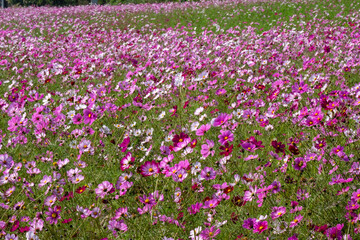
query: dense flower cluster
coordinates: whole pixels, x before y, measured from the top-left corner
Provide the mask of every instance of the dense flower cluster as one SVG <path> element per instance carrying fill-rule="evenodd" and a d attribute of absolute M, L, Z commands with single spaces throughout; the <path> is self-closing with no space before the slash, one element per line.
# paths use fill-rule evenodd
<path fill-rule="evenodd" d="M 360 232 L 360 190 L 355 182 L 359 180 L 360 100 L 360 14 L 354 10 L 344 17 L 339 4 L 339 14 L 331 20 L 325 17 L 316 18 L 317 9 L 310 13 L 315 19 L 304 23 L 302 14 L 291 16 L 289 21 L 258 34 L 250 24 L 246 29 L 234 27 L 220 33 L 204 29 L 200 35 L 190 26 L 180 26 L 174 29 L 153 29 L 146 25 L 141 30 L 116 28 L 119 14 L 144 12 L 144 6 L 152 6 L 147 11 L 161 12 L 179 9 L 209 7 L 215 4 L 232 4 L 227 1 L 173 4 L 56 8 L 21 8 L 1 11 L 0 41 L 0 236 L 6 239 L 41 239 L 51 237 L 111 239 L 126 238 L 173 239 L 267 239 L 358 239 Z"/>

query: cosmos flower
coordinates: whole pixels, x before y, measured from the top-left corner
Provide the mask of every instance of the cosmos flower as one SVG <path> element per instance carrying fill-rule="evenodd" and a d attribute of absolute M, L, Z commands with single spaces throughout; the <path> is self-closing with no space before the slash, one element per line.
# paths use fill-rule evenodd
<path fill-rule="evenodd" d="M 74 125 L 75 123 L 77 125 L 82 123 L 83 118 L 81 114 L 80 113 L 76 114 L 72 119 Z"/>
<path fill-rule="evenodd" d="M 266 221 L 256 221 L 254 224 L 253 228 L 253 232 L 256 233 L 258 233 L 259 234 L 268 229 L 268 222 Z"/>
<path fill-rule="evenodd" d="M 89 140 L 83 139 L 85 140 L 83 140 L 80 142 L 78 147 L 80 152 L 82 153 L 87 152 L 89 152 L 91 148 L 91 141 Z"/>
<path fill-rule="evenodd" d="M 198 213 L 203 206 L 203 203 L 199 202 L 197 202 L 197 203 L 188 208 L 188 211 L 190 215 L 194 215 L 194 214 Z"/>
<path fill-rule="evenodd" d="M 153 161 L 147 161 L 140 167 L 141 175 L 145 177 L 157 174 L 160 172 L 159 165 L 157 162 Z"/>
<path fill-rule="evenodd" d="M 286 213 L 286 208 L 284 207 L 273 207 L 273 210 L 271 214 L 271 217 L 273 220 L 278 218 L 282 216 Z"/>
<path fill-rule="evenodd" d="M 231 145 L 230 146 L 228 142 L 226 142 L 224 146 L 220 146 L 219 149 L 224 151 L 219 153 L 221 154 L 219 155 L 229 156 L 232 152 L 233 148 L 233 144 Z"/>
<path fill-rule="evenodd" d="M 290 225 L 288 226 L 291 228 L 293 228 L 299 224 L 303 218 L 304 217 L 300 214 L 301 215 L 297 215 L 294 219 L 295 220 L 291 221 Z"/>
<path fill-rule="evenodd" d="M 216 117 L 213 123 L 213 126 L 216 127 L 220 126 L 227 122 L 228 120 L 232 118 L 232 114 L 221 113 L 217 118 Z"/>
<path fill-rule="evenodd" d="M 219 138 L 219 142 L 222 146 L 223 145 L 228 142 L 232 142 L 234 140 L 234 136 L 232 132 L 228 130 L 220 130 L 220 134 L 221 133 L 218 137 Z"/>
<path fill-rule="evenodd" d="M 254 228 L 254 224 L 255 224 L 257 219 L 255 218 L 247 218 L 249 219 L 245 219 L 243 223 L 242 227 L 246 229 L 251 230 Z"/>
<path fill-rule="evenodd" d="M 55 203 L 56 199 L 57 199 L 55 195 L 50 195 L 52 196 L 48 196 L 45 200 L 44 205 L 50 207 Z"/>
<path fill-rule="evenodd" d="M 201 127 L 196 130 L 196 135 L 198 136 L 202 136 L 211 128 L 211 124 L 207 124 L 200 126 Z"/>
<path fill-rule="evenodd" d="M 95 189 L 95 193 L 96 193 L 98 197 L 103 198 L 108 194 L 114 190 L 113 184 L 107 181 L 105 181 L 98 185 L 99 186 Z"/>
<path fill-rule="evenodd" d="M 173 174 L 173 180 L 176 182 L 181 182 L 186 178 L 188 174 L 186 170 L 182 168 L 181 169 L 177 171 L 177 172 Z"/>
<path fill-rule="evenodd" d="M 201 172 L 200 174 L 201 178 L 206 180 L 208 180 L 206 181 L 211 180 L 216 178 L 216 173 L 213 168 L 209 167 L 204 167 L 204 168 Z"/>
<path fill-rule="evenodd" d="M 205 202 L 202 208 L 206 209 L 209 208 L 211 209 L 216 207 L 217 205 L 218 207 L 219 201 L 216 199 L 210 199 L 212 200 L 205 201 Z"/>
<path fill-rule="evenodd" d="M 90 125 L 97 119 L 97 115 L 93 113 L 93 112 L 88 109 L 84 109 L 83 112 L 83 122 L 84 124 L 88 124 Z"/>
<path fill-rule="evenodd" d="M 295 170 L 303 170 L 306 166 L 306 162 L 304 158 L 300 157 L 298 159 L 297 157 L 294 161 L 293 166 Z"/>
<path fill-rule="evenodd" d="M 59 206 L 55 206 L 54 208 L 50 208 L 49 206 L 48 210 L 49 211 L 44 213 L 48 216 L 45 220 L 51 224 L 57 224 L 58 220 L 61 219 L 60 213 L 61 211 L 61 207 Z"/>
<path fill-rule="evenodd" d="M 211 140 L 206 140 L 206 143 L 208 144 L 203 144 L 201 147 L 201 153 L 203 158 L 207 158 L 210 154 L 213 156 L 214 156 L 215 152 L 213 149 L 214 145 L 214 142 Z"/>
<path fill-rule="evenodd" d="M 212 227 L 204 229 L 200 234 L 201 237 L 206 240 L 209 239 L 213 239 L 220 233 L 220 229 L 219 229 L 214 226 L 212 226 Z"/>
<path fill-rule="evenodd" d="M 130 168 L 131 165 L 130 165 L 133 161 L 134 163 L 135 158 L 133 157 L 132 156 L 131 152 L 128 152 L 125 157 L 121 159 L 120 164 L 120 169 L 123 171 L 129 168 Z"/>

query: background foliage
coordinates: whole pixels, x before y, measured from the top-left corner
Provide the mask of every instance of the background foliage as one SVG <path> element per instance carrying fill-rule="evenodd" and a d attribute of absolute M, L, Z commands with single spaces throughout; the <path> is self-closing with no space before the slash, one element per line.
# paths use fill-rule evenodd
<path fill-rule="evenodd" d="M 80 5 L 84 5 L 88 4 L 92 1 L 90 0 L 8 0 L 9 5 L 12 6 L 61 6 Z M 98 4 L 114 4 L 112 5 L 119 4 L 127 4 L 132 3 L 136 4 L 143 3 L 150 3 L 171 2 L 184 2 L 187 0 L 98 0 Z"/>

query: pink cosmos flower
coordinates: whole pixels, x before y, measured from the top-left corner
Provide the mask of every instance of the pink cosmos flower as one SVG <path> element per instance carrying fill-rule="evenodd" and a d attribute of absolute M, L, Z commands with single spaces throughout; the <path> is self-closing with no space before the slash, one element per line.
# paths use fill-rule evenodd
<path fill-rule="evenodd" d="M 250 152 L 254 152 L 255 150 L 256 145 L 248 142 L 244 142 L 246 143 L 242 143 L 241 146 L 246 150 Z"/>
<path fill-rule="evenodd" d="M 116 236 L 119 231 L 122 232 L 126 232 L 128 229 L 127 225 L 124 222 L 124 220 L 117 221 L 115 220 L 110 220 L 109 222 L 108 229 L 113 232 L 113 235 Z"/>
<path fill-rule="evenodd" d="M 273 212 L 271 213 L 271 217 L 273 220 L 278 218 L 282 216 L 286 213 L 286 208 L 284 207 L 273 207 Z"/>
<path fill-rule="evenodd" d="M 98 197 L 103 198 L 109 193 L 113 191 L 114 189 L 113 184 L 107 181 L 105 181 L 98 185 L 99 186 L 95 189 L 95 193 L 96 193 Z"/>
<path fill-rule="evenodd" d="M 46 206 L 50 207 L 54 204 L 56 200 L 56 196 L 54 195 L 50 195 L 52 196 L 49 196 L 45 199 L 44 204 Z"/>
<path fill-rule="evenodd" d="M 332 149 L 330 155 L 334 154 L 339 156 L 343 153 L 344 147 L 343 147 L 340 145 L 338 145 L 338 146 Z"/>
<path fill-rule="evenodd" d="M 304 217 L 300 214 L 297 216 L 296 216 L 294 220 L 290 223 L 289 227 L 293 228 L 294 227 L 298 225 L 303 218 Z"/>
<path fill-rule="evenodd" d="M 215 152 L 213 149 L 214 145 L 214 142 L 211 140 L 206 140 L 207 144 L 202 145 L 201 148 L 202 146 L 201 153 L 203 158 L 207 158 L 210 154 L 213 156 L 214 156 Z"/>
<path fill-rule="evenodd" d="M 325 232 L 325 233 L 329 240 L 338 240 L 343 238 L 342 231 L 341 231 L 344 226 L 344 224 L 337 224 L 336 227 L 328 228 Z"/>
<path fill-rule="evenodd" d="M 247 218 L 249 219 L 245 219 L 243 223 L 242 227 L 249 230 L 253 229 L 254 225 L 256 222 L 256 218 Z"/>
<path fill-rule="evenodd" d="M 198 136 L 202 136 L 211 128 L 211 124 L 206 124 L 204 125 L 203 125 L 199 128 L 196 130 L 196 135 Z"/>
<path fill-rule="evenodd" d="M 181 182 L 186 178 L 188 174 L 186 170 L 182 168 L 179 170 L 174 174 L 173 175 L 173 180 L 176 182 Z"/>
<path fill-rule="evenodd" d="M 140 167 L 141 174 L 145 177 L 157 174 L 160 172 L 159 165 L 157 162 L 153 161 L 147 161 L 141 166 Z"/>
<path fill-rule="evenodd" d="M 156 205 L 156 201 L 154 197 L 150 194 L 149 196 L 144 195 L 139 197 L 139 201 L 144 204 L 147 205 L 151 206 L 151 207 L 155 205 Z"/>
<path fill-rule="evenodd" d="M 252 201 L 255 197 L 257 194 L 257 186 L 254 187 L 254 189 L 251 185 L 249 188 L 249 191 L 245 191 L 244 196 L 244 200 L 247 201 Z"/>
<path fill-rule="evenodd" d="M 245 159 L 244 157 L 244 161 L 248 161 L 251 160 L 259 158 L 258 157 L 258 155 L 251 155 L 247 156 Z"/>

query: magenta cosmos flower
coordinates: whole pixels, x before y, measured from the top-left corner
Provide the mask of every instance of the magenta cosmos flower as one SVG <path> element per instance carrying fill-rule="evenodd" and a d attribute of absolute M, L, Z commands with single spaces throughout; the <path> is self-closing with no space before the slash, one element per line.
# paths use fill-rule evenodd
<path fill-rule="evenodd" d="M 97 115 L 93 113 L 93 112 L 88 109 L 84 109 L 83 112 L 84 116 L 83 118 L 83 122 L 84 124 L 88 124 L 90 125 L 97 119 Z"/>
<path fill-rule="evenodd" d="M 256 218 L 249 218 L 245 220 L 244 219 L 243 226 L 242 224 L 243 228 L 250 230 L 253 229 L 255 222 L 256 222 Z"/>
<path fill-rule="evenodd" d="M 298 159 L 297 157 L 294 161 L 293 166 L 295 170 L 299 170 L 299 171 L 304 169 L 306 166 L 306 160 L 305 162 L 304 158 L 300 157 Z"/>
<path fill-rule="evenodd" d="M 156 200 L 151 194 L 148 196 L 144 195 L 139 197 L 139 201 L 144 204 L 147 205 L 151 206 L 151 207 L 155 205 L 156 205 Z"/>
<path fill-rule="evenodd" d="M 44 213 L 49 217 L 46 218 L 46 222 L 47 221 L 51 224 L 57 224 L 58 220 L 62 217 L 60 217 L 61 208 L 60 206 L 56 206 L 53 208 L 48 208 L 49 211 Z"/>
<path fill-rule="evenodd" d="M 212 227 L 205 229 L 201 232 L 200 236 L 204 239 L 212 239 L 220 233 L 220 229 L 215 229 L 215 226 L 212 226 Z"/>
<path fill-rule="evenodd" d="M 342 231 L 341 231 L 344 226 L 344 224 L 338 224 L 336 225 L 338 226 L 327 229 L 325 233 L 329 240 L 335 240 L 342 239 L 343 235 L 342 236 Z"/>
<path fill-rule="evenodd" d="M 201 172 L 200 174 L 201 178 L 206 179 L 204 180 L 209 180 L 217 178 L 216 177 L 216 173 L 213 168 L 209 167 L 204 167 L 204 168 Z"/>
<path fill-rule="evenodd" d="M 216 207 L 217 205 L 218 207 L 219 201 L 216 199 L 210 199 L 212 200 L 205 201 L 204 206 L 202 208 L 206 209 L 208 208 L 212 209 Z"/>
<path fill-rule="evenodd" d="M 82 123 L 83 118 L 81 114 L 79 113 L 75 115 L 72 120 L 74 125 L 75 123 L 77 125 Z"/>
<path fill-rule="evenodd" d="M 126 170 L 127 169 L 132 165 L 130 165 L 133 161 L 134 163 L 135 158 L 133 157 L 132 156 L 131 152 L 128 152 L 125 157 L 121 159 L 120 163 L 120 167 L 122 171 Z"/>
<path fill-rule="evenodd" d="M 220 130 L 220 134 L 221 133 L 218 137 L 219 138 L 219 142 L 222 146 L 223 145 L 228 142 L 232 142 L 234 140 L 234 136 L 232 132 L 228 130 Z"/>
<path fill-rule="evenodd" d="M 256 145 L 248 142 L 244 142 L 246 143 L 242 143 L 241 146 L 246 150 L 250 152 L 254 152 L 256 149 L 255 150 Z"/>
<path fill-rule="evenodd" d="M 201 202 L 199 202 L 195 204 L 188 208 L 188 211 L 190 215 L 193 215 L 199 212 L 203 205 Z"/>
<path fill-rule="evenodd" d="M 266 230 L 267 230 L 268 226 L 268 222 L 266 221 L 258 221 L 254 223 L 253 232 L 255 233 L 259 233 L 259 234 Z"/>
<path fill-rule="evenodd" d="M 228 120 L 232 118 L 232 115 L 230 114 L 222 113 L 214 120 L 213 125 L 215 127 L 220 126 L 227 122 Z"/>
<path fill-rule="evenodd" d="M 160 172 L 159 165 L 157 162 L 153 161 L 147 161 L 141 166 L 140 167 L 141 174 L 145 177 L 157 174 Z"/>

